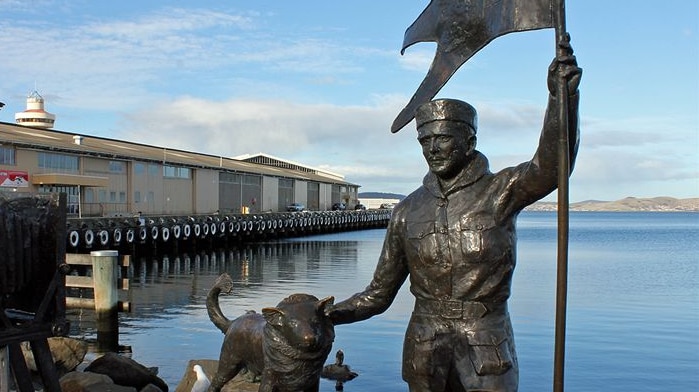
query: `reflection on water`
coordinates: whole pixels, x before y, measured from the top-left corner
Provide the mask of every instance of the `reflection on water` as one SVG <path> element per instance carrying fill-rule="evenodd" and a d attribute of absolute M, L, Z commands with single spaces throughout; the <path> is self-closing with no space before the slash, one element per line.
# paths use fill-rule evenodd
<path fill-rule="evenodd" d="M 130 290 L 122 293 L 122 300 L 131 302 L 132 312 L 119 314 L 121 352 L 131 350 L 130 356 L 148 366 L 160 366 L 160 375 L 172 388 L 178 383 L 189 359 L 217 359 L 223 336 L 208 319 L 205 306 L 206 296 L 215 279 L 223 272 L 230 274 L 234 281 L 233 294 L 221 297 L 221 307 L 228 318 L 234 318 L 248 310 L 259 310 L 264 307 L 276 305 L 281 299 L 295 292 L 310 293 L 320 298 L 332 295 L 339 299 L 343 299 L 364 287 L 370 280 L 385 230 L 379 229 L 287 240 L 282 242 L 254 244 L 243 248 L 221 249 L 135 258 L 129 268 Z M 96 342 L 93 312 L 86 310 L 71 310 L 72 334 Z M 111 347 L 95 342 L 92 356 Z M 348 364 L 352 365 L 353 350 L 345 347 Z M 400 365 L 399 353 L 391 353 L 396 366 Z M 336 344 L 344 341 L 338 337 Z"/>
<path fill-rule="evenodd" d="M 699 361 L 699 262 L 699 214 L 571 213 L 566 379 L 566 391 L 616 391 L 693 390 L 699 382 L 695 367 Z M 209 320 L 205 306 L 206 295 L 219 273 L 226 271 L 234 280 L 233 294 L 221 297 L 221 309 L 230 318 L 277 303 L 294 291 L 312 294 L 320 298 L 332 295 L 341 300 L 364 288 L 371 279 L 386 230 L 376 229 L 299 238 L 233 249 L 222 249 L 139 258 L 130 266 L 131 288 L 122 299 L 132 302 L 133 312 L 119 315 L 119 343 L 132 349 L 131 357 L 147 366 L 159 366 L 161 376 L 174 390 L 190 359 L 217 359 L 223 336 Z M 550 390 L 552 381 L 556 261 L 556 215 L 547 213 L 523 213 L 518 224 L 518 262 L 510 305 L 520 363 L 520 392 Z M 360 376 L 345 385 L 345 391 L 407 391 L 400 375 L 403 335 L 414 302 L 406 284 L 386 313 L 362 322 L 337 327 L 333 352 L 338 349 L 345 351 L 345 360 Z M 72 335 L 95 340 L 94 317 L 87 310 L 72 310 Z M 323 379 L 321 391 L 334 391 L 334 383 Z"/>

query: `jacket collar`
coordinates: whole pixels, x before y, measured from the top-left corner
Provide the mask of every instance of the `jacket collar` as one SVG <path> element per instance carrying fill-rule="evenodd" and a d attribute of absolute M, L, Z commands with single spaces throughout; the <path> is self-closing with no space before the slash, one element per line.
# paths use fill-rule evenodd
<path fill-rule="evenodd" d="M 423 180 L 423 186 L 433 195 L 439 198 L 443 198 L 456 191 L 472 184 L 489 172 L 489 163 L 487 158 L 483 154 L 476 150 L 473 157 L 463 170 L 457 175 L 457 179 L 449 189 L 442 190 L 440 184 L 438 177 L 433 173 L 429 171 Z"/>

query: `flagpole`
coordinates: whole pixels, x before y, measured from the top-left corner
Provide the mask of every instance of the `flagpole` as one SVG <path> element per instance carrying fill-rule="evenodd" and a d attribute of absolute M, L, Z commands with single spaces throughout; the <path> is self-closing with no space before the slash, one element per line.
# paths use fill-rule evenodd
<path fill-rule="evenodd" d="M 555 328 L 553 392 L 564 392 L 565 345 L 566 325 L 567 291 L 568 259 L 569 213 L 569 182 L 570 166 L 569 157 L 570 149 L 569 145 L 568 112 L 568 88 L 566 78 L 561 76 L 562 80 L 558 82 L 557 98 L 559 102 L 559 109 L 558 118 L 560 126 L 558 145 L 558 163 L 557 220 L 558 224 L 557 247 L 557 282 Z M 567 37 L 564 0 L 554 0 L 555 29 L 556 33 L 556 52 L 558 56 L 565 55 L 565 50 L 560 45 Z"/>

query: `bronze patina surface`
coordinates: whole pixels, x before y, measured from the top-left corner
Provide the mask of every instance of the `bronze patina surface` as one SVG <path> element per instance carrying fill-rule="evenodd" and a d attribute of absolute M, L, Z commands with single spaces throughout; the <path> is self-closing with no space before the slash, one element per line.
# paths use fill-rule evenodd
<path fill-rule="evenodd" d="M 415 298 L 414 310 L 405 336 L 403 356 L 403 376 L 411 391 L 516 391 L 518 387 L 518 368 L 513 332 L 507 306 L 516 259 L 516 218 L 523 209 L 556 189 L 558 176 L 557 144 L 561 123 L 557 115 L 562 100 L 567 104 L 570 136 L 568 149 L 570 162 L 575 159 L 578 143 L 578 88 L 581 72 L 567 40 L 561 54 L 552 61 L 548 74 L 549 99 L 538 148 L 530 160 L 494 173 L 490 171 L 488 159 L 476 149 L 477 114 L 471 105 L 455 99 L 439 99 L 421 105 L 415 113 L 419 143 L 429 168 L 422 185 L 394 208 L 374 276 L 365 290 L 329 308 L 328 313 L 335 324 L 353 323 L 384 312 L 391 304 L 405 280 L 410 278 L 410 291 Z M 565 83 L 568 92 L 567 101 L 555 98 L 561 83 Z"/>

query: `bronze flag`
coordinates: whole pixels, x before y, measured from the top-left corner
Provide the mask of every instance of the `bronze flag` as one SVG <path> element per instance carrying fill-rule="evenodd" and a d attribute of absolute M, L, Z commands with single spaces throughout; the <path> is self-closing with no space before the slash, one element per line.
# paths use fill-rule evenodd
<path fill-rule="evenodd" d="M 554 17 L 553 0 L 432 0 L 410 27 L 406 30 L 401 55 L 406 48 L 418 42 L 437 42 L 437 50 L 430 68 L 425 78 L 407 105 L 399 114 L 392 124 L 391 132 L 397 132 L 411 121 L 418 106 L 432 99 L 462 64 L 491 41 L 499 36 L 512 32 L 549 28 L 554 27 Z"/>

